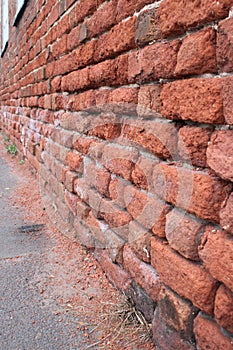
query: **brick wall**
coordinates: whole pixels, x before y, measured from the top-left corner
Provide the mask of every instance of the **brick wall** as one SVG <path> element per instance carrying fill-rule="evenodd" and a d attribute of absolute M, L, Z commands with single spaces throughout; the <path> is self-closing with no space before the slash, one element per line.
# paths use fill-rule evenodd
<path fill-rule="evenodd" d="M 233 33 L 232 0 L 164 0 L 160 1 L 142 0 L 62 0 L 29 0 L 25 11 L 17 27 L 11 27 L 8 48 L 0 62 L 0 126 L 16 145 L 19 151 L 37 171 L 40 176 L 41 189 L 50 215 L 60 214 L 64 222 L 63 233 L 72 229 L 76 238 L 95 252 L 97 258 L 111 281 L 133 299 L 152 326 L 155 343 L 163 350 L 178 349 L 192 349 L 233 350 L 233 194 L 232 190 L 233 172 Z"/>

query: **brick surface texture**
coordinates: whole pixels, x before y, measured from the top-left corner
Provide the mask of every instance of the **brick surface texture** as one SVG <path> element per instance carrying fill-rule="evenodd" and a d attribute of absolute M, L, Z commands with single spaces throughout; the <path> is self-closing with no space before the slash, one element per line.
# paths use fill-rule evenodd
<path fill-rule="evenodd" d="M 15 6 L 9 6 L 9 44 L 0 57 L 0 129 L 17 148 L 18 154 L 39 175 L 42 193 L 48 202 L 49 215 L 60 214 L 66 228 L 72 228 L 76 239 L 88 248 L 94 250 L 97 259 L 113 284 L 128 295 L 152 324 L 153 340 L 161 350 L 187 349 L 233 350 L 233 327 L 233 142 L 233 0 L 159 0 L 88 0 L 74 1 L 28 0 L 16 26 L 11 26 L 15 13 Z"/>

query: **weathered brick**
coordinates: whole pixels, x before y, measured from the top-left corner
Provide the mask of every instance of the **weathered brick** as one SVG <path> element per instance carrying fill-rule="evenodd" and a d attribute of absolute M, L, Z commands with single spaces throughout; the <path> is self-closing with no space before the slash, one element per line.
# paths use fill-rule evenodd
<path fill-rule="evenodd" d="M 76 195 L 72 193 L 67 190 L 65 190 L 65 202 L 68 206 L 69 208 L 73 213 L 75 216 L 77 213 L 77 205 L 78 199 L 77 195 Z"/>
<path fill-rule="evenodd" d="M 103 156 L 102 158 L 104 166 L 109 170 L 116 174 L 121 176 L 127 180 L 131 179 L 131 175 L 133 168 L 133 166 L 137 160 L 138 156 L 138 151 L 132 148 L 130 149 L 124 149 L 120 147 L 113 145 L 108 145 L 104 146 L 103 152 Z"/>
<path fill-rule="evenodd" d="M 138 88 L 121 88 L 123 87 L 112 90 L 109 95 L 109 102 L 111 110 L 115 113 L 126 114 L 131 114 L 135 115 L 137 106 L 138 98 Z"/>
<path fill-rule="evenodd" d="M 210 227 L 206 231 L 204 237 L 203 235 L 202 243 L 199 248 L 199 255 L 203 262 L 205 267 L 206 267 L 213 277 L 222 282 L 233 292 L 233 282 L 232 278 L 233 270 L 232 258 L 233 254 L 233 241 L 232 236 L 222 231 L 214 229 Z"/>
<path fill-rule="evenodd" d="M 233 130 L 221 130 L 219 131 L 215 131 L 212 135 L 210 143 L 207 150 L 207 162 L 210 167 L 222 178 L 228 180 L 233 181 Z"/>
<path fill-rule="evenodd" d="M 162 34 L 160 28 L 158 9 L 153 9 L 151 10 L 147 10 L 139 14 L 139 15 L 136 22 L 136 31 L 135 35 L 136 39 L 136 43 L 139 45 L 143 45 L 155 40 L 158 40 L 162 38 Z"/>
<path fill-rule="evenodd" d="M 101 249 L 99 249 L 95 251 L 95 256 L 99 262 L 100 265 L 103 269 L 111 282 L 119 289 L 123 291 L 129 288 L 131 281 L 129 274 L 125 271 L 118 265 L 112 262 L 107 253 L 107 252 Z"/>
<path fill-rule="evenodd" d="M 166 0 L 161 3 L 160 8 L 160 16 L 161 28 L 163 35 L 170 36 L 181 33 L 185 32 L 189 28 L 194 27 L 201 24 L 207 23 L 214 20 L 223 18 L 227 16 L 228 12 L 232 5 L 231 0 L 224 0 L 219 3 L 214 0 L 202 0 L 197 3 L 196 1 L 188 2 L 184 0 L 179 0 L 175 2 L 172 0 Z"/>
<path fill-rule="evenodd" d="M 194 350 L 196 349 L 195 345 L 182 339 L 177 331 L 174 330 L 174 328 L 169 327 L 160 315 L 158 308 L 155 311 L 154 318 L 152 324 L 153 340 L 160 350 L 176 349 L 183 350 Z"/>
<path fill-rule="evenodd" d="M 128 290 L 125 291 L 125 293 L 130 299 L 133 305 L 135 305 L 138 310 L 142 312 L 147 321 L 151 323 L 153 318 L 155 308 L 156 304 L 140 286 L 134 281 L 133 280 Z"/>
<path fill-rule="evenodd" d="M 120 136 L 121 132 L 121 125 L 115 117 L 115 116 L 111 114 L 103 113 L 98 116 L 93 123 L 93 125 L 89 128 L 88 133 L 88 135 L 93 136 L 95 136 L 102 139 L 108 140 L 112 140 L 116 139 Z"/>
<path fill-rule="evenodd" d="M 131 215 L 125 211 L 120 209 L 113 204 L 110 200 L 105 199 L 101 201 L 100 211 L 102 216 L 104 219 L 109 225 L 112 228 L 124 226 L 129 224 L 129 223 L 132 219 Z"/>
<path fill-rule="evenodd" d="M 191 301 L 195 306 L 208 313 L 213 313 L 214 299 L 217 286 L 216 282 L 212 277 L 202 266 L 192 262 L 182 257 L 174 251 L 166 244 L 156 238 L 152 237 L 151 242 L 151 264 L 157 271 L 163 282 L 171 288 L 181 296 Z"/>
<path fill-rule="evenodd" d="M 220 22 L 218 27 L 217 44 L 217 59 L 221 72 L 232 72 L 233 68 L 233 37 L 232 32 L 233 18 L 231 17 Z"/>
<path fill-rule="evenodd" d="M 84 202 L 88 203 L 88 197 L 89 187 L 86 183 L 84 179 L 80 178 L 75 178 L 74 181 L 74 193 L 76 193 Z"/>
<path fill-rule="evenodd" d="M 129 246 L 125 246 L 123 252 L 123 264 L 126 269 L 135 280 L 147 293 L 155 302 L 157 302 L 161 286 L 161 282 L 159 276 L 155 270 L 149 265 L 141 261 L 134 253 Z"/>
<path fill-rule="evenodd" d="M 184 126 L 179 130 L 178 137 L 178 146 L 179 152 L 181 156 L 187 163 L 201 167 L 206 167 L 206 154 L 208 143 L 210 139 L 211 134 L 211 130 L 206 128 L 195 127 L 189 126 Z"/>
<path fill-rule="evenodd" d="M 129 224 L 128 244 L 131 249 L 139 258 L 141 260 L 145 262 L 150 263 L 151 238 L 151 233 L 147 232 L 149 231 L 134 221 L 131 221 Z"/>
<path fill-rule="evenodd" d="M 80 154 L 69 151 L 66 157 L 66 165 L 68 165 L 71 171 L 83 172 L 83 158 Z"/>
<path fill-rule="evenodd" d="M 180 44 L 177 40 L 172 42 L 166 43 L 157 43 L 146 47 L 138 51 L 129 54 L 128 63 L 128 78 L 130 83 L 140 82 L 138 83 L 158 80 L 161 78 L 173 78 L 177 59 L 177 55 L 179 48 Z"/>
<path fill-rule="evenodd" d="M 194 331 L 198 348 L 203 349 L 216 349 L 233 350 L 232 339 L 226 335 L 222 333 L 219 327 L 213 320 L 209 319 L 200 313 L 197 317 L 194 322 Z"/>
<path fill-rule="evenodd" d="M 203 223 L 199 220 L 191 216 L 184 212 L 180 211 L 176 209 L 171 210 L 166 216 L 166 237 L 168 241 L 170 246 L 177 251 L 182 255 L 187 258 L 193 260 L 199 260 L 198 250 L 198 246 L 199 246 L 201 242 Z"/>
<path fill-rule="evenodd" d="M 222 81 L 219 79 L 199 78 L 195 79 L 182 80 L 169 83 L 164 85 L 160 96 L 162 104 L 161 112 L 166 118 L 178 120 L 180 119 L 185 120 L 191 120 L 195 122 L 206 123 L 213 123 L 220 124 L 224 122 L 223 112 L 222 89 Z"/>
<path fill-rule="evenodd" d="M 140 88 L 138 96 L 138 101 L 137 112 L 140 117 L 147 118 L 156 117 L 160 116 L 161 106 L 160 96 L 161 90 L 161 86 L 159 85 L 144 85 L 140 87 Z"/>
<path fill-rule="evenodd" d="M 158 164 L 158 161 L 154 159 L 148 158 L 141 156 L 135 165 L 134 169 L 132 173 L 132 181 L 137 187 L 141 188 L 150 192 L 152 192 L 153 184 L 152 176 L 153 172 L 153 169 L 156 164 Z"/>
<path fill-rule="evenodd" d="M 147 120 L 142 121 L 138 121 L 137 123 L 126 120 L 122 132 L 122 136 L 126 139 L 133 142 L 140 146 L 144 149 L 150 151 L 154 155 L 163 159 L 166 158 L 177 157 L 177 131 L 173 124 L 169 123 L 165 123 L 157 121 L 152 122 Z"/>
<path fill-rule="evenodd" d="M 154 185 L 153 190 L 159 197 L 188 211 L 195 214 L 200 218 L 217 222 L 219 222 L 219 215 L 221 206 L 231 192 L 231 185 L 215 176 L 210 175 L 203 171 L 193 171 L 189 169 L 161 163 L 161 164 L 155 166 L 153 174 Z"/>
<path fill-rule="evenodd" d="M 166 213 L 170 210 L 170 206 L 169 206 L 159 199 L 154 197 L 150 197 L 131 186 L 128 186 L 125 191 L 124 195 L 128 212 L 132 215 L 132 217 L 136 220 L 147 229 L 151 229 L 153 233 L 159 236 L 164 236 L 165 231 L 165 227 Z"/>
<path fill-rule="evenodd" d="M 215 48 L 216 37 L 215 30 L 211 28 L 207 28 L 200 31 L 194 34 L 187 36 L 183 41 L 177 56 L 177 64 L 174 72 L 178 75 L 188 75 L 208 73 L 213 73 L 217 71 L 216 56 L 216 46 Z"/>
<path fill-rule="evenodd" d="M 124 195 L 125 189 L 128 184 L 125 180 L 115 177 L 112 176 L 111 180 L 109 184 L 109 195 L 113 202 L 114 203 L 119 206 L 123 208 L 125 208 L 125 200 Z"/>
<path fill-rule="evenodd" d="M 233 293 L 226 287 L 222 284 L 217 291 L 215 301 L 214 315 L 217 322 L 220 326 L 224 328 L 228 331 L 233 334 Z"/>
<path fill-rule="evenodd" d="M 198 309 L 193 306 L 190 302 L 182 298 L 177 294 L 170 289 L 165 286 L 162 286 L 159 296 L 158 305 L 158 309 L 161 317 L 167 324 L 169 326 L 173 328 L 180 334 L 181 338 L 191 341 L 194 340 L 193 329 L 193 321 L 197 313 Z"/>
<path fill-rule="evenodd" d="M 233 234 L 233 193 L 231 193 L 229 197 L 225 202 L 220 212 L 220 223 L 221 225 L 224 229 L 232 234 Z"/>
<path fill-rule="evenodd" d="M 74 221 L 74 227 L 76 231 L 75 237 L 81 244 L 90 249 L 93 249 L 95 246 L 94 238 L 93 237 L 90 231 L 90 230 L 79 218 L 75 218 Z"/>

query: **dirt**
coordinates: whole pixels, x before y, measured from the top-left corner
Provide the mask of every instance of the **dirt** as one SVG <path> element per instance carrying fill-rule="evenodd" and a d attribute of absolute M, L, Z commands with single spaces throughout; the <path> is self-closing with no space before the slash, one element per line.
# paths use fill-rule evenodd
<path fill-rule="evenodd" d="M 6 169 L 13 175 L 14 186 L 10 189 L 9 194 L 5 195 L 13 222 L 19 215 L 21 227 L 27 225 L 45 225 L 39 227 L 38 231 L 32 228 L 21 230 L 22 244 L 27 240 L 27 245 L 38 246 L 40 248 L 27 249 L 27 253 L 11 255 L 9 260 L 0 260 L 3 264 L 9 264 L 13 275 L 22 264 L 29 264 L 31 273 L 30 288 L 26 290 L 33 290 L 33 298 L 27 297 L 30 309 L 36 308 L 34 303 L 40 303 L 46 311 L 47 318 L 56 316 L 59 323 L 57 344 L 47 336 L 47 349 L 119 349 L 151 350 L 156 348 L 148 338 L 149 331 L 142 324 L 125 297 L 110 284 L 94 257 L 92 252 L 88 251 L 77 242 L 60 231 L 59 219 L 47 214 L 40 189 L 38 176 L 30 168 L 27 162 L 20 162 L 20 157 L 7 154 L 2 140 L 0 146 L 0 159 L 7 165 Z M 26 350 L 44 348 L 31 339 L 30 345 L 21 348 Z M 48 327 L 41 313 L 40 326 L 40 334 L 43 334 L 43 327 Z M 8 344 L 3 350 L 21 349 Z M 50 328 L 56 329 L 56 321 L 52 320 Z M 61 334 L 68 339 L 64 342 L 60 340 Z M 24 294 L 24 286 L 21 286 L 21 293 Z M 36 315 L 33 323 L 37 323 Z M 6 292 L 6 294 L 2 300 L 8 297 Z M 10 288 L 14 288 L 14 282 Z M 27 338 L 31 336 L 29 331 Z M 26 344 L 23 338 L 22 344 Z M 10 330 L 6 328 L 6 333 Z M 22 334 L 22 338 L 27 335 Z"/>

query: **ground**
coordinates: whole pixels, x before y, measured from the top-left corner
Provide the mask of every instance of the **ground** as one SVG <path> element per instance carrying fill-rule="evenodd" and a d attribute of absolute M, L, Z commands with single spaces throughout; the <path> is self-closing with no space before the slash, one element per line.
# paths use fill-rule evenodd
<path fill-rule="evenodd" d="M 14 156 L 7 154 L 3 141 L 0 139 L 0 210 L 1 214 L 0 229 L 0 318 L 1 322 L 0 339 L 0 349 L 9 350 L 51 350 L 122 349 L 149 350 L 156 349 L 148 339 L 145 328 L 134 321 L 127 324 L 126 319 L 130 314 L 134 316 L 134 311 L 127 301 L 109 282 L 91 253 L 86 250 L 75 241 L 64 235 L 45 210 L 37 176 L 30 171 L 27 161 L 21 163 L 19 156 Z"/>

